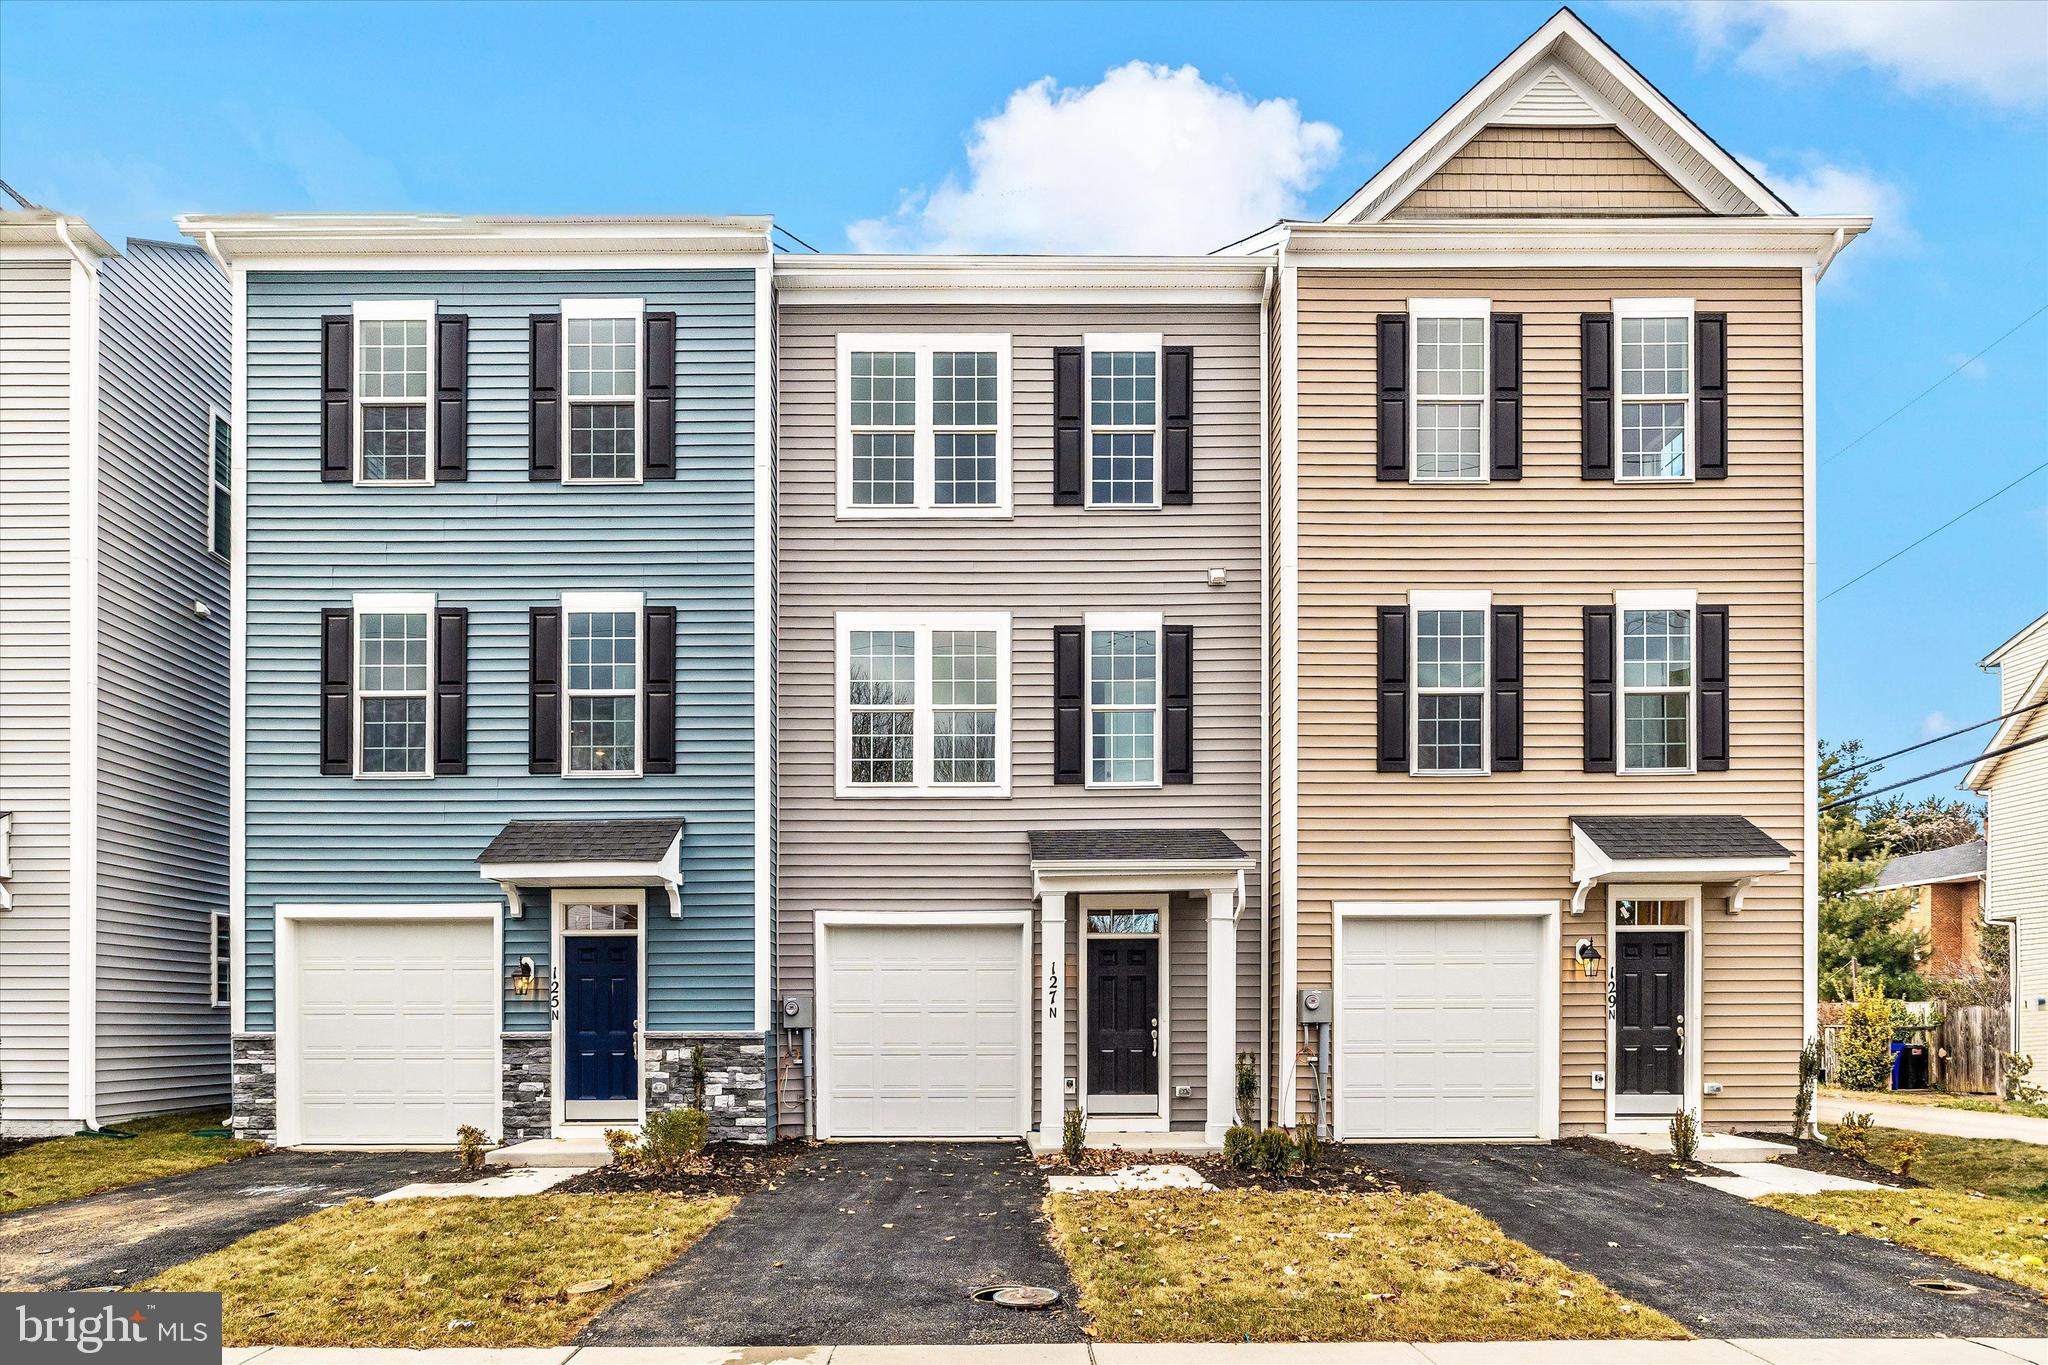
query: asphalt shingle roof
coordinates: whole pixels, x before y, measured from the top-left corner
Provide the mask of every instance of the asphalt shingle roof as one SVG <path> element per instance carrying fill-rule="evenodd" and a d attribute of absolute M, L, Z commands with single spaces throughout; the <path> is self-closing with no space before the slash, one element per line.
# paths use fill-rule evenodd
<path fill-rule="evenodd" d="M 1238 861 L 1246 859 L 1246 853 L 1220 829 L 1085 829 L 1028 832 L 1033 862 L 1184 861 Z"/>
<path fill-rule="evenodd" d="M 684 827 L 682 818 L 662 819 L 558 820 L 521 820 L 508 823 L 477 859 L 484 864 L 524 864 L 562 862 L 655 862 L 661 859 Z"/>
<path fill-rule="evenodd" d="M 1571 821 L 1611 858 L 1619 860 L 1688 858 L 1746 858 L 1789 857 L 1791 852 L 1744 817 L 1733 815 L 1675 815 L 1671 816 L 1572 816 Z"/>
<path fill-rule="evenodd" d="M 1987 844 L 1983 838 L 1967 843 L 1892 859 L 1880 872 L 1873 889 L 1885 890 L 1984 875 L 1987 867 Z"/>

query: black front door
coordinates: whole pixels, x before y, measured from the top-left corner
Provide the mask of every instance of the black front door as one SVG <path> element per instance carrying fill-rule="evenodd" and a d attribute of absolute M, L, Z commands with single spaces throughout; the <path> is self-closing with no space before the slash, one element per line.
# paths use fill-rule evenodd
<path fill-rule="evenodd" d="M 1093 940 L 1089 947 L 1089 1046 L 1088 1091 L 1093 1095 L 1153 1096 L 1157 1094 L 1158 1000 L 1158 939 Z"/>
<path fill-rule="evenodd" d="M 1631 931 L 1616 934 L 1616 1003 L 1615 1036 L 1618 1093 L 1624 1095 L 1677 1095 L 1683 1092 L 1683 1035 L 1686 988 L 1684 976 L 1685 942 L 1684 933 Z"/>

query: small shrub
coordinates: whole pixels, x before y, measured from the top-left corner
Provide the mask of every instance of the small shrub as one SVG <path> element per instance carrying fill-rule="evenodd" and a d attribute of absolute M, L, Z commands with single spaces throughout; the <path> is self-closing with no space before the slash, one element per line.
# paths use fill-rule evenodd
<path fill-rule="evenodd" d="M 1254 1169 L 1268 1176 L 1283 1176 L 1295 1162 L 1298 1152 L 1295 1142 L 1286 1130 L 1275 1127 L 1267 1129 L 1260 1133 L 1254 1142 L 1252 1160 Z"/>
<path fill-rule="evenodd" d="M 1235 1083 L 1236 1118 L 1239 1125 L 1250 1126 L 1255 1122 L 1256 1114 L 1258 1081 L 1257 1060 L 1252 1053 L 1239 1053 L 1236 1062 Z"/>
<path fill-rule="evenodd" d="M 1250 1171 L 1253 1167 L 1253 1152 L 1258 1140 L 1258 1131 L 1246 1124 L 1239 1124 L 1228 1129 L 1225 1135 L 1222 1154 L 1225 1164 L 1239 1171 Z"/>
<path fill-rule="evenodd" d="M 1671 1120 L 1668 1130 L 1673 1156 L 1681 1162 L 1692 1162 L 1698 1151 L 1700 1135 L 1697 1118 L 1692 1111 L 1681 1109 Z"/>
<path fill-rule="evenodd" d="M 457 1152 L 461 1166 L 468 1171 L 480 1170 L 484 1166 L 485 1155 L 489 1144 L 485 1134 L 475 1126 L 466 1124 L 457 1128 Z"/>
<path fill-rule="evenodd" d="M 1077 1107 L 1066 1110 L 1063 1117 L 1061 1147 L 1063 1158 L 1070 1167 L 1077 1167 L 1082 1163 L 1086 1142 L 1087 1118 L 1084 1110 Z"/>
<path fill-rule="evenodd" d="M 650 1113 L 645 1121 L 638 1153 L 639 1160 L 648 1170 L 657 1175 L 673 1175 L 686 1170 L 700 1154 L 707 1141 L 710 1117 L 703 1109 L 679 1108 Z"/>
<path fill-rule="evenodd" d="M 2046 1093 L 2042 1087 L 2031 1082 L 2030 1075 L 2035 1060 L 2029 1055 L 2016 1053 L 2004 1053 L 2003 1057 L 2004 1069 L 2004 1097 L 2007 1101 L 2028 1104 L 2040 1103 Z"/>
<path fill-rule="evenodd" d="M 1311 1125 L 1299 1129 L 1298 1152 L 1301 1168 L 1304 1174 L 1311 1170 L 1322 1157 L 1324 1144 L 1323 1140 Z"/>
<path fill-rule="evenodd" d="M 1844 1154 L 1861 1159 L 1868 1159 L 1874 1117 L 1868 1112 L 1846 1112 L 1836 1125 L 1831 1138 L 1832 1145 Z"/>
<path fill-rule="evenodd" d="M 1895 1172 L 1901 1176 L 1910 1176 L 1913 1167 L 1924 1154 L 1927 1146 L 1926 1138 L 1915 1134 L 1902 1134 L 1890 1140 L 1889 1153 Z"/>
<path fill-rule="evenodd" d="M 629 1129 L 611 1128 L 604 1131 L 603 1136 L 614 1165 L 627 1169 L 637 1164 L 640 1150 L 640 1138 Z"/>
<path fill-rule="evenodd" d="M 1890 1084 L 1894 1027 L 1893 1011 L 1881 984 L 1871 983 L 1860 986 L 1856 998 L 1845 1011 L 1845 1020 L 1836 1039 L 1836 1081 L 1845 1088 L 1860 1091 L 1887 1090 Z"/>
<path fill-rule="evenodd" d="M 1800 1055 L 1798 1089 L 1795 1096 L 1794 1135 L 1803 1138 L 1811 1132 L 1815 1094 L 1822 1075 L 1825 1051 L 1822 1040 L 1814 1039 L 1805 1043 Z"/>

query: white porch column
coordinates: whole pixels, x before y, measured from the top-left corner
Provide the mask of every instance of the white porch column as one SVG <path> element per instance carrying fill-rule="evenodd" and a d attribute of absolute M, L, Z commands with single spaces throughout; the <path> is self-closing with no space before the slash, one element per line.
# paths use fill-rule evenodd
<path fill-rule="evenodd" d="M 1064 945 L 1065 893 L 1048 891 L 1041 893 L 1041 963 L 1038 979 L 1041 1057 L 1040 1061 L 1041 1083 L 1039 1128 L 1041 1144 L 1057 1145 L 1061 1138 L 1065 1101 L 1064 1042 Z"/>
<path fill-rule="evenodd" d="M 1206 1025 L 1207 1042 L 1205 1142 L 1220 1145 L 1227 1129 L 1235 1123 L 1236 965 L 1236 892 L 1228 888 L 1208 892 Z"/>

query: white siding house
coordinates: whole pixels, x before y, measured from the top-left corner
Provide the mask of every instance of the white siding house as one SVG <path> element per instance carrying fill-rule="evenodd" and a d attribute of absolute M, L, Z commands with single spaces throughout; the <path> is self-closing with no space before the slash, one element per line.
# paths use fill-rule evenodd
<path fill-rule="evenodd" d="M 1985 919 L 2012 925 L 2013 1027 L 2015 1051 L 2048 1060 L 2048 744 L 2028 742 L 2048 735 L 2048 614 L 2043 614 L 1982 660 L 1981 667 L 1999 673 L 1999 713 L 2007 717 L 1986 744 L 1984 756 L 1967 772 L 1963 785 L 1985 798 L 1987 847 Z"/>

